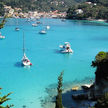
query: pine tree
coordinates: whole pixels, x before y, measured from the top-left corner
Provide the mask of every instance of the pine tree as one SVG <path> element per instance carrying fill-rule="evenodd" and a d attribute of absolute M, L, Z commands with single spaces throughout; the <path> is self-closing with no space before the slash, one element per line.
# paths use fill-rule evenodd
<path fill-rule="evenodd" d="M 58 84 L 57 91 L 58 93 L 56 97 L 56 104 L 55 108 L 63 108 L 62 101 L 62 86 L 63 76 L 63 72 L 61 72 L 60 76 L 58 78 Z"/>

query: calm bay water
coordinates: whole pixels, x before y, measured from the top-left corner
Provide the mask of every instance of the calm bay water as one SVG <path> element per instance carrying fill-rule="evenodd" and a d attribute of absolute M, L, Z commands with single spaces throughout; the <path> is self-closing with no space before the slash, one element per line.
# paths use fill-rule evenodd
<path fill-rule="evenodd" d="M 47 35 L 42 35 L 38 33 L 43 27 L 42 25 L 41 25 L 37 27 L 32 27 L 32 22 L 26 22 L 26 19 L 8 19 L 6 26 L 1 30 L 2 34 L 6 36 L 5 40 L 0 40 L 0 85 L 3 89 L 0 91 L 4 94 L 7 94 L 9 92 L 13 92 L 13 93 L 10 97 L 13 99 L 10 101 L 8 101 L 8 104 L 14 104 L 14 108 L 22 108 L 23 105 L 25 105 L 29 108 L 41 108 L 40 97 L 44 97 L 46 95 L 45 90 L 46 87 L 51 84 L 56 83 L 57 83 L 57 78 L 60 73 L 60 72 L 64 70 L 64 82 L 71 82 L 75 80 L 81 81 L 87 77 L 89 77 L 94 78 L 94 74 L 95 70 L 91 67 L 91 63 L 95 56 L 99 51 L 108 51 L 108 25 L 106 24 L 93 22 L 81 21 L 76 21 L 66 20 L 66 22 L 63 22 L 59 19 L 41 19 L 41 22 L 42 20 L 44 26 L 48 23 L 51 27 L 51 29 L 47 31 Z M 20 62 L 22 58 L 23 54 L 22 53 L 22 40 L 23 32 L 24 30 L 25 38 L 26 54 L 31 61 L 33 65 L 33 66 L 29 68 L 25 68 L 20 66 Z M 70 42 L 71 46 L 75 53 L 71 54 L 62 54 L 58 53 L 59 47 L 59 45 L 67 41 Z M 16 24 L 18 21 L 18 26 L 20 29 L 20 31 L 15 31 Z"/>

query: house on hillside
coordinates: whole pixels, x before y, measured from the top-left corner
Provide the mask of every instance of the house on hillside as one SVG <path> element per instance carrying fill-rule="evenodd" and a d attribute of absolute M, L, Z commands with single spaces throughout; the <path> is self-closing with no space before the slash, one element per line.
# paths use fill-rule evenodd
<path fill-rule="evenodd" d="M 77 13 L 75 14 L 82 14 L 83 12 L 83 10 L 82 9 L 78 9 L 74 11 Z"/>

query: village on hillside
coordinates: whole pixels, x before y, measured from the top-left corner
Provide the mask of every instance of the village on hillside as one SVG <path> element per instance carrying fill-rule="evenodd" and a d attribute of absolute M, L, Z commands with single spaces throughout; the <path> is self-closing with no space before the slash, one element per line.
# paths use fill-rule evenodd
<path fill-rule="evenodd" d="M 13 8 L 10 6 L 4 5 L 5 13 L 6 15 L 8 12 L 8 17 L 19 18 L 38 18 L 43 17 L 56 18 L 62 18 L 66 17 L 66 12 L 59 12 L 58 10 L 47 12 L 41 12 L 35 11 L 23 12 L 21 8 Z"/>

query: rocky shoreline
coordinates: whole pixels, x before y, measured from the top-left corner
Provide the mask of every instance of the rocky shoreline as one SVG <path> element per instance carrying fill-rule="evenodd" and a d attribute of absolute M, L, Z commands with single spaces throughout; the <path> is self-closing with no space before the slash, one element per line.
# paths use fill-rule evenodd
<path fill-rule="evenodd" d="M 62 96 L 63 106 L 66 108 L 70 108 L 75 107 L 73 108 L 78 108 L 79 104 L 77 100 L 76 102 L 72 97 L 73 94 L 74 96 L 77 92 L 79 94 L 84 92 L 86 91 L 83 91 L 81 86 L 86 85 L 84 84 L 88 84 L 88 85 L 94 82 L 94 78 L 85 78 L 85 79 L 80 81 L 76 80 L 72 82 L 65 82 L 63 85 L 63 92 Z M 55 108 L 55 98 L 57 94 L 57 89 L 56 91 L 57 85 L 55 84 L 51 84 L 53 85 L 49 85 L 46 89 L 45 91 L 47 94 L 47 96 L 42 99 L 41 97 L 40 101 L 41 99 L 41 106 L 44 108 Z M 77 90 L 72 90 L 75 88 L 77 88 Z M 84 106 L 84 102 L 83 100 L 83 104 Z M 86 102 L 85 103 L 86 105 Z"/>
<path fill-rule="evenodd" d="M 95 77 L 95 81 L 93 78 L 87 78 L 81 81 L 78 81 L 76 80 L 72 82 L 68 82 L 63 84 L 62 105 L 63 103 L 64 108 L 85 108 L 94 107 L 97 102 L 97 100 L 107 92 L 108 92 L 108 61 L 108 53 L 106 52 L 99 52 L 96 56 L 94 61 L 92 61 L 92 67 L 96 67 Z M 57 89 L 56 91 L 57 86 L 58 85 L 54 84 L 46 88 L 46 93 L 48 94 L 42 101 L 41 99 L 41 104 L 43 107 L 44 108 L 55 108 L 55 98 L 57 94 Z"/>

